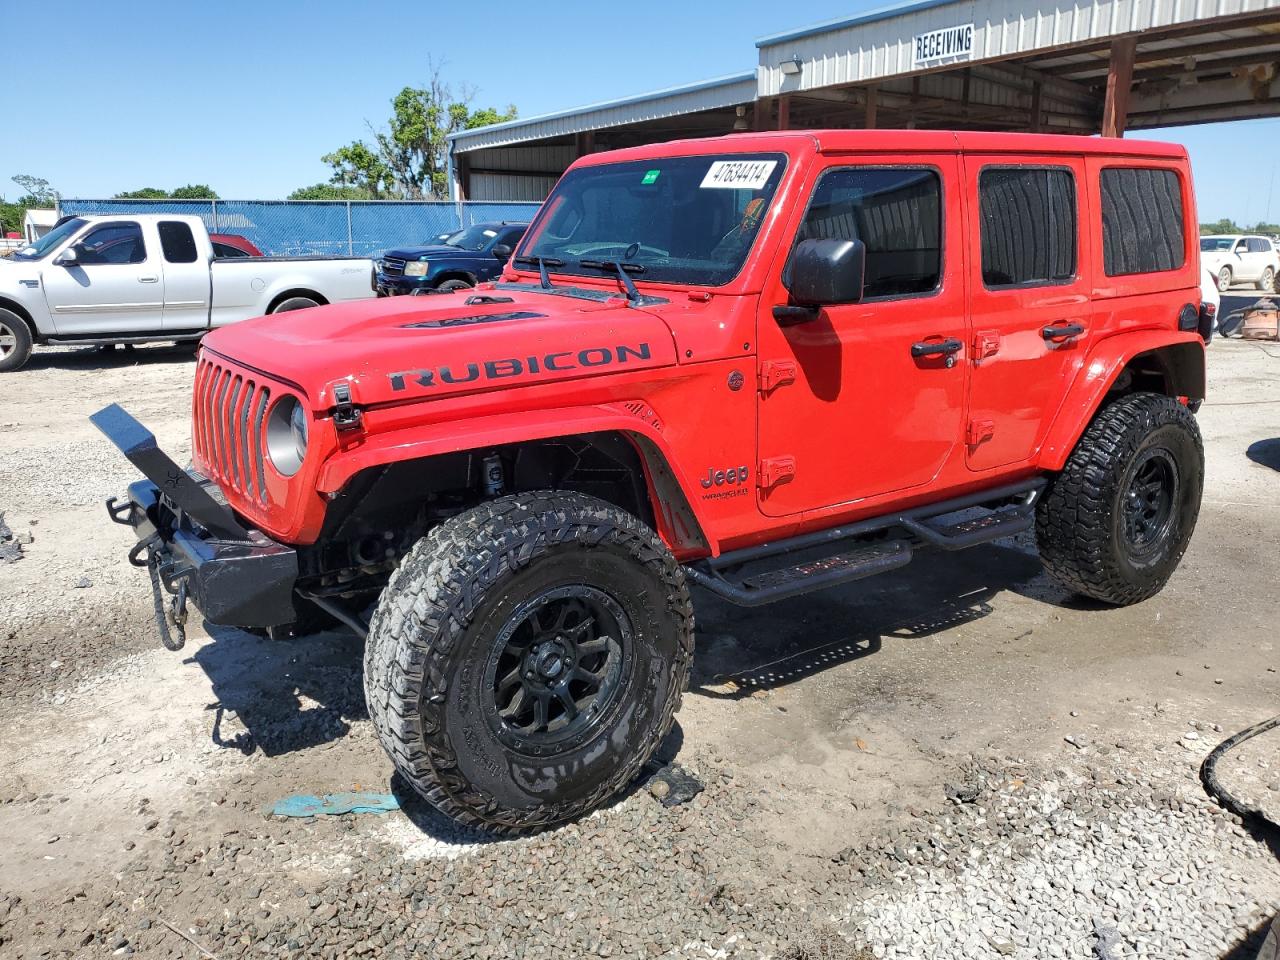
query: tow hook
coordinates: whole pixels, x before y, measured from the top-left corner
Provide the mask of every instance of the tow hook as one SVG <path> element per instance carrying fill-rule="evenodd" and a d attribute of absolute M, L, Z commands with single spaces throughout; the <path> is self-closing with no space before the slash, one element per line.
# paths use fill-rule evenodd
<path fill-rule="evenodd" d="M 333 385 L 333 394 L 335 405 L 333 418 L 335 427 L 340 431 L 354 430 L 361 428 L 362 412 L 353 402 L 350 385 L 346 383 L 338 383 Z"/>
<path fill-rule="evenodd" d="M 174 562 L 167 560 L 157 548 L 161 538 L 157 535 L 140 544 L 131 555 L 131 563 L 135 554 L 145 550 L 146 554 L 144 563 L 148 570 L 153 590 L 153 609 L 162 644 L 171 651 L 179 651 L 185 646 L 186 640 L 185 626 L 187 621 L 188 580 L 192 573 L 191 568 L 178 568 Z"/>

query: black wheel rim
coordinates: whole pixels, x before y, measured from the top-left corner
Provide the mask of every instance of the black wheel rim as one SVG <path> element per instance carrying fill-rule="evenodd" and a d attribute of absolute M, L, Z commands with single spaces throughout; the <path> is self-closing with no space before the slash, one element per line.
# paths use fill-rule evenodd
<path fill-rule="evenodd" d="M 486 670 L 484 689 L 489 723 L 502 742 L 518 752 L 539 755 L 580 745 L 604 724 L 619 698 L 625 664 L 629 661 L 633 635 L 630 620 L 615 599 L 592 586 L 578 584 L 550 589 L 518 606 L 498 633 Z"/>
<path fill-rule="evenodd" d="M 1153 447 L 1142 454 L 1135 466 L 1125 498 L 1123 518 L 1125 539 L 1130 552 L 1137 555 L 1149 554 L 1159 549 L 1167 537 L 1174 521 L 1179 479 L 1176 463 L 1169 451 Z"/>

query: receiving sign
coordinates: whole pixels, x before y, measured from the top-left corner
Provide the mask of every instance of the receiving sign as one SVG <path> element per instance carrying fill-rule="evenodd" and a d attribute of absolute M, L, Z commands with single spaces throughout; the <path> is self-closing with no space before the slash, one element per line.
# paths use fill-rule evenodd
<path fill-rule="evenodd" d="M 913 45 L 913 66 L 920 67 L 943 61 L 952 62 L 973 59 L 974 24 L 969 24 L 945 28 L 915 35 Z"/>

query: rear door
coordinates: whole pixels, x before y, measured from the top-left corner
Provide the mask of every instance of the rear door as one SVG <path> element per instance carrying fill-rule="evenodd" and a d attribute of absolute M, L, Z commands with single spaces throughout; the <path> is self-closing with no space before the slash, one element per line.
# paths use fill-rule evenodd
<path fill-rule="evenodd" d="M 968 242 L 975 255 L 970 260 L 970 299 L 974 330 L 968 419 L 965 438 L 968 467 L 976 472 L 1023 463 L 1034 456 L 1087 349 L 1091 316 L 1089 262 L 1082 204 L 1087 200 L 1082 157 L 1032 157 L 967 155 L 964 161 L 967 197 L 971 211 Z"/>
<path fill-rule="evenodd" d="M 72 246 L 77 257 L 74 264 L 61 266 L 51 263 L 43 270 L 42 279 L 47 302 L 58 335 L 86 336 L 160 330 L 163 307 L 163 281 L 158 249 L 154 251 L 139 221 L 113 220 L 92 224 Z"/>
<path fill-rule="evenodd" d="M 764 290 L 759 320 L 759 505 L 765 515 L 782 516 L 834 506 L 928 485 L 957 452 L 961 438 L 968 331 L 962 265 L 964 256 L 958 158 L 953 154 L 830 158 L 806 187 L 806 206 L 793 225 L 793 242 L 782 250 Z M 864 298 L 860 303 L 826 306 L 811 320 L 787 327 L 773 317 L 772 306 L 788 303 L 784 266 L 795 243 L 810 238 L 860 239 L 867 248 Z"/>
<path fill-rule="evenodd" d="M 164 331 L 189 331 L 207 328 L 209 320 L 211 281 L 210 264 L 207 256 L 202 254 L 195 232 L 189 223 L 181 220 L 162 220 L 156 223 L 164 276 L 164 294 L 163 327 Z"/>

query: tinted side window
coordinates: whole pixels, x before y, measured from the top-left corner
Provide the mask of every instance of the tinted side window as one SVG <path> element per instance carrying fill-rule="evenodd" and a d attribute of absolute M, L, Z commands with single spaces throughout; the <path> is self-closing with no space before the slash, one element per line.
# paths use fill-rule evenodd
<path fill-rule="evenodd" d="M 1144 168 L 1106 168 L 1101 171 L 1101 184 L 1104 270 L 1107 276 L 1174 270 L 1182 266 L 1185 260 L 1184 219 L 1182 197 L 1178 175 L 1172 170 Z"/>
<path fill-rule="evenodd" d="M 164 258 L 168 263 L 194 263 L 198 258 L 196 245 L 192 231 L 187 223 L 175 221 L 163 221 L 157 224 Z"/>
<path fill-rule="evenodd" d="M 797 237 L 797 242 L 807 239 L 860 239 L 866 246 L 864 299 L 925 293 L 937 289 L 941 274 L 941 180 L 933 169 L 891 168 L 853 168 L 832 170 L 820 179 Z"/>
<path fill-rule="evenodd" d="M 1071 280 L 1076 275 L 1077 223 L 1074 178 L 1070 170 L 1058 168 L 993 168 L 982 169 L 979 182 L 983 282 L 989 288 L 1020 285 L 1056 283 Z"/>
<path fill-rule="evenodd" d="M 76 246 L 78 263 L 83 264 L 136 264 L 146 261 L 146 251 L 141 228 L 136 222 L 114 222 L 92 229 Z"/>

